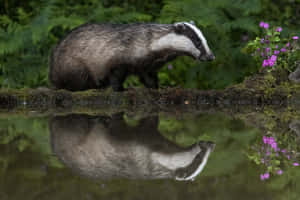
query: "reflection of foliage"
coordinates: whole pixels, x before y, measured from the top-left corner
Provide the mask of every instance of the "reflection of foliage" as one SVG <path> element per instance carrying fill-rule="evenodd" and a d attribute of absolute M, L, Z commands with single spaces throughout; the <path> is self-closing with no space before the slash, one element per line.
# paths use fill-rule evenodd
<path fill-rule="evenodd" d="M 0 144 L 4 147 L 9 147 L 9 151 L 26 152 L 35 152 L 45 156 L 46 161 L 49 165 L 57 167 L 62 167 L 55 157 L 51 156 L 51 151 L 50 147 L 49 134 L 47 119 L 39 118 L 27 118 L 11 117 L 6 119 L 0 118 Z M 11 156 L 1 155 L 0 156 L 1 161 L 5 162 L 11 160 Z"/>
<path fill-rule="evenodd" d="M 267 137 L 269 136 L 263 136 L 263 139 L 256 142 L 251 148 L 250 152 L 248 156 L 250 160 L 253 160 L 256 164 L 261 166 L 263 172 L 261 175 L 261 180 L 269 179 L 270 176 L 281 175 L 283 174 L 285 169 L 289 167 L 298 165 L 296 154 L 297 150 L 296 138 L 296 134 L 290 132 L 285 134 L 279 135 L 277 133 L 276 140 L 273 136 Z"/>
<path fill-rule="evenodd" d="M 183 58 L 175 61 L 173 70 L 162 69 L 159 75 L 161 84 L 167 86 L 179 85 L 200 88 L 221 88 L 231 83 L 235 83 L 242 80 L 244 76 L 256 72 L 255 68 L 250 58 L 240 52 L 245 43 L 258 32 L 258 22 L 262 19 L 288 26 L 283 27 L 287 34 L 299 31 L 299 17 L 297 13 L 299 6 L 299 0 L 292 3 L 288 0 L 275 1 L 267 0 L 216 0 L 212 1 L 202 0 L 143 0 L 128 0 L 124 1 L 118 0 L 77 0 L 41 0 L 15 1 L 1 0 L 0 17 L 0 87 L 35 87 L 48 84 L 47 77 L 48 56 L 51 49 L 65 34 L 73 28 L 85 22 L 111 22 L 118 23 L 149 22 L 172 23 L 176 21 L 187 21 L 194 20 L 199 27 L 201 27 L 217 57 L 217 61 L 210 63 L 198 63 L 188 58 Z"/>

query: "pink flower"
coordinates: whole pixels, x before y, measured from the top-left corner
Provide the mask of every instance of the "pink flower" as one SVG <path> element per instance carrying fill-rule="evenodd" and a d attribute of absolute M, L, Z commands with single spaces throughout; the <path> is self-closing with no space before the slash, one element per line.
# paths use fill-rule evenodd
<path fill-rule="evenodd" d="M 270 175 L 269 173 L 265 173 L 264 175 L 265 179 L 269 179 Z"/>
<path fill-rule="evenodd" d="M 277 173 L 278 175 L 282 175 L 283 173 L 283 171 L 282 170 L 278 170 Z"/>
<path fill-rule="evenodd" d="M 265 23 L 262 21 L 261 21 L 259 25 L 262 29 L 263 28 Z"/>
<path fill-rule="evenodd" d="M 272 67 L 275 65 L 275 62 L 274 61 L 269 61 L 269 66 Z M 277 148 L 277 146 L 276 147 L 274 147 L 274 150 Z M 275 143 L 275 144 L 277 144 Z M 273 147 L 272 148 L 273 148 Z"/>
<path fill-rule="evenodd" d="M 270 50 L 269 46 L 267 49 L 266 47 L 266 52 L 269 52 Z"/>
<path fill-rule="evenodd" d="M 272 61 L 276 62 L 277 58 L 277 56 L 276 55 L 272 55 L 271 57 L 271 61 Z M 272 142 L 275 143 L 276 143 L 274 138 L 272 138 Z M 271 138 L 270 137 L 270 139 L 271 139 Z"/>
<path fill-rule="evenodd" d="M 299 163 L 295 162 L 294 164 L 293 162 L 293 166 L 299 166 Z"/>
<path fill-rule="evenodd" d="M 276 45 L 275 47 L 277 50 L 278 46 L 278 45 Z"/>
<path fill-rule="evenodd" d="M 263 65 L 261 66 L 265 67 L 269 65 L 269 61 L 265 59 L 263 62 Z M 267 139 L 266 141 L 264 140 L 265 145 L 267 143 Z"/>
<path fill-rule="evenodd" d="M 263 135 L 263 140 L 264 144 L 267 144 L 268 142 L 268 137 L 264 136 Z M 265 59 L 264 61 L 266 61 Z"/>
<path fill-rule="evenodd" d="M 270 175 L 267 171 L 265 174 L 261 174 L 260 177 L 261 180 L 263 181 L 270 178 Z"/>
<path fill-rule="evenodd" d="M 286 47 L 290 47 L 290 43 L 288 42 L 286 45 Z"/>
<path fill-rule="evenodd" d="M 286 149 L 284 149 L 280 151 L 283 153 L 286 153 Z"/>
<path fill-rule="evenodd" d="M 292 37 L 294 40 L 298 40 L 300 38 L 298 36 L 294 36 Z"/>
<path fill-rule="evenodd" d="M 262 26 L 266 29 L 268 29 L 269 28 L 269 24 L 268 23 L 264 23 L 264 26 Z"/>
<path fill-rule="evenodd" d="M 277 32 L 281 32 L 282 31 L 282 27 L 278 27 L 276 30 Z"/>
<path fill-rule="evenodd" d="M 279 50 L 275 50 L 274 53 L 276 55 L 277 55 L 281 52 Z"/>
<path fill-rule="evenodd" d="M 283 49 L 282 47 L 281 52 L 286 52 L 287 51 L 284 47 Z"/>

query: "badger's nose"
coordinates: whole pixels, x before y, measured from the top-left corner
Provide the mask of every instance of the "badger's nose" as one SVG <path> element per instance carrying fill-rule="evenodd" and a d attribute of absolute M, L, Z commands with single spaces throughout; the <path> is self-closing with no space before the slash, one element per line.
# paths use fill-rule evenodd
<path fill-rule="evenodd" d="M 208 60 L 210 61 L 215 60 L 215 56 L 212 54 L 208 56 Z"/>

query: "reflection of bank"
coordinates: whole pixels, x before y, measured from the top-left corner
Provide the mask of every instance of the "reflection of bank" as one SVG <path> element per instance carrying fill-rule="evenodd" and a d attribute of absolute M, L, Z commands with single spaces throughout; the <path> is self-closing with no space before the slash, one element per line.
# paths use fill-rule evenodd
<path fill-rule="evenodd" d="M 158 130 L 158 117 L 143 118 L 136 127 L 128 126 L 121 114 L 111 117 L 80 115 L 58 116 L 50 119 L 49 125 L 51 133 L 52 148 L 54 153 L 60 158 L 62 162 L 75 171 L 85 176 L 102 179 L 124 178 L 137 179 L 162 179 L 193 180 L 203 169 L 211 152 L 214 148 L 214 144 L 210 142 L 200 142 L 191 146 L 186 148 L 180 147 L 161 136 Z"/>

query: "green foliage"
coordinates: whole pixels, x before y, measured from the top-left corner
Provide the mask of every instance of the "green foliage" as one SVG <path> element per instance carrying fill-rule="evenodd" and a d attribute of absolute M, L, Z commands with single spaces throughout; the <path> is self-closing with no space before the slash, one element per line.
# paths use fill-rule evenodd
<path fill-rule="evenodd" d="M 185 87 L 200 88 L 222 88 L 228 85 L 242 81 L 245 76 L 255 73 L 257 69 L 251 57 L 243 54 L 241 50 L 247 41 L 258 33 L 258 23 L 262 20 L 283 24 L 284 34 L 299 33 L 299 16 L 297 12 L 300 3 L 298 0 L 292 3 L 288 0 L 279 0 L 275 1 L 267 0 L 159 0 L 109 0 L 38 0 L 18 1 L 1 0 L 0 17 L 0 86 L 18 88 L 48 86 L 48 58 L 52 48 L 68 31 L 81 24 L 88 22 L 109 22 L 118 23 L 151 22 L 169 23 L 194 20 L 203 31 L 211 47 L 217 58 L 213 63 L 199 63 L 191 59 L 185 58 L 178 59 L 172 63 L 175 67 L 171 70 L 163 68 L 159 74 L 161 86 L 175 86 L 180 85 Z"/>

